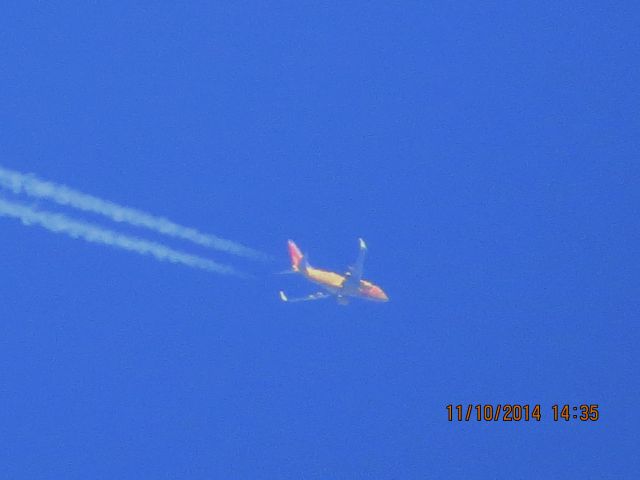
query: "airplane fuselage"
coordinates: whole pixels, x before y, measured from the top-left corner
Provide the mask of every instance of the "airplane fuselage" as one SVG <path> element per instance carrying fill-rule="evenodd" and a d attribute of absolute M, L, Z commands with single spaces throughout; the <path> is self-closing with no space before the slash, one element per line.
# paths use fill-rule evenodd
<path fill-rule="evenodd" d="M 321 286 L 331 293 L 337 295 L 363 298 L 364 299 L 383 302 L 388 301 L 388 297 L 380 287 L 367 280 L 360 280 L 359 285 L 354 288 L 345 288 L 344 286 L 347 276 L 333 272 L 309 267 L 300 272 L 307 279 Z"/>
<path fill-rule="evenodd" d="M 307 259 L 292 240 L 288 240 L 288 247 L 291 264 L 291 272 L 299 273 L 308 280 L 322 287 L 328 293 L 317 292 L 306 297 L 289 299 L 283 291 L 279 292 L 281 300 L 287 302 L 310 301 L 335 296 L 340 304 L 347 305 L 349 297 L 353 297 L 380 302 L 385 302 L 389 300 L 385 292 L 378 286 L 369 281 L 362 279 L 363 266 L 366 249 L 366 245 L 363 239 L 359 239 L 360 248 L 358 257 L 354 265 L 350 267 L 348 272 L 343 275 L 330 271 L 315 268 L 310 265 Z"/>

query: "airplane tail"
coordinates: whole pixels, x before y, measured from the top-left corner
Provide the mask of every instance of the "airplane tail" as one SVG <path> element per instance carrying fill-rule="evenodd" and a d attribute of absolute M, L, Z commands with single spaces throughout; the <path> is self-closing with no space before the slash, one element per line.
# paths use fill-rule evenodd
<path fill-rule="evenodd" d="M 308 263 L 305 257 L 295 243 L 291 240 L 289 240 L 288 243 L 289 256 L 291 261 L 292 271 L 297 272 L 301 271 L 305 271 L 308 267 Z"/>

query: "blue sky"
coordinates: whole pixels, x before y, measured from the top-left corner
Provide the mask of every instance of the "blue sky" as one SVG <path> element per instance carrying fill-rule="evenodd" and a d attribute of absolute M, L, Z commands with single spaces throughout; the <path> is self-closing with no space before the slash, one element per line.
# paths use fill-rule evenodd
<path fill-rule="evenodd" d="M 10 478 L 632 478 L 637 477 L 638 207 L 638 7 L 627 1 L 613 6 L 599 2 L 452 3 L 326 2 L 145 2 L 69 3 L 15 2 L 2 6 L 0 18 L 0 164 L 246 244 L 275 258 L 271 263 L 253 262 L 51 204 L 0 192 L 3 198 L 55 211 L 235 266 L 255 276 L 247 280 L 218 275 L 72 239 L 2 217 L 0 335 L 0 476 Z M 286 240 L 293 237 L 316 265 L 341 271 L 355 258 L 359 235 L 370 244 L 365 276 L 382 285 L 393 301 L 385 305 L 357 303 L 344 308 L 330 302 L 284 305 L 276 298 L 279 288 L 300 296 L 315 290 L 301 279 L 270 274 L 287 267 Z M 448 423 L 446 404 L 542 404 L 541 422 Z M 599 403 L 601 419 L 594 423 L 552 421 L 551 404 Z"/>

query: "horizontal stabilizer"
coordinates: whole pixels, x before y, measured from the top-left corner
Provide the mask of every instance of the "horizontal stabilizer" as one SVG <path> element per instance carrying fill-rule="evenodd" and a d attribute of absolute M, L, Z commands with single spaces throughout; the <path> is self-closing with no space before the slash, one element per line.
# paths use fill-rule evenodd
<path fill-rule="evenodd" d="M 276 272 L 273 273 L 279 275 L 291 274 L 295 274 L 300 273 L 297 271 L 292 269 L 288 269 L 282 271 Z"/>

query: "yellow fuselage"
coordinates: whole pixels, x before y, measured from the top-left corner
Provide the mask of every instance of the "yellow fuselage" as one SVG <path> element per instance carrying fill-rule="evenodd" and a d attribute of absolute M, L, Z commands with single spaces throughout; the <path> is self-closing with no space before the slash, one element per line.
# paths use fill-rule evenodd
<path fill-rule="evenodd" d="M 371 282 L 364 280 L 360 280 L 357 289 L 350 289 L 346 291 L 342 288 L 347 277 L 340 274 L 311 267 L 307 267 L 302 273 L 309 280 L 322 286 L 332 293 L 363 298 L 376 301 L 388 301 L 388 297 L 381 288 Z"/>
<path fill-rule="evenodd" d="M 340 289 L 342 285 L 345 280 L 345 276 L 332 272 L 314 268 L 309 267 L 304 271 L 304 276 L 313 282 L 321 285 L 329 289 Z"/>

